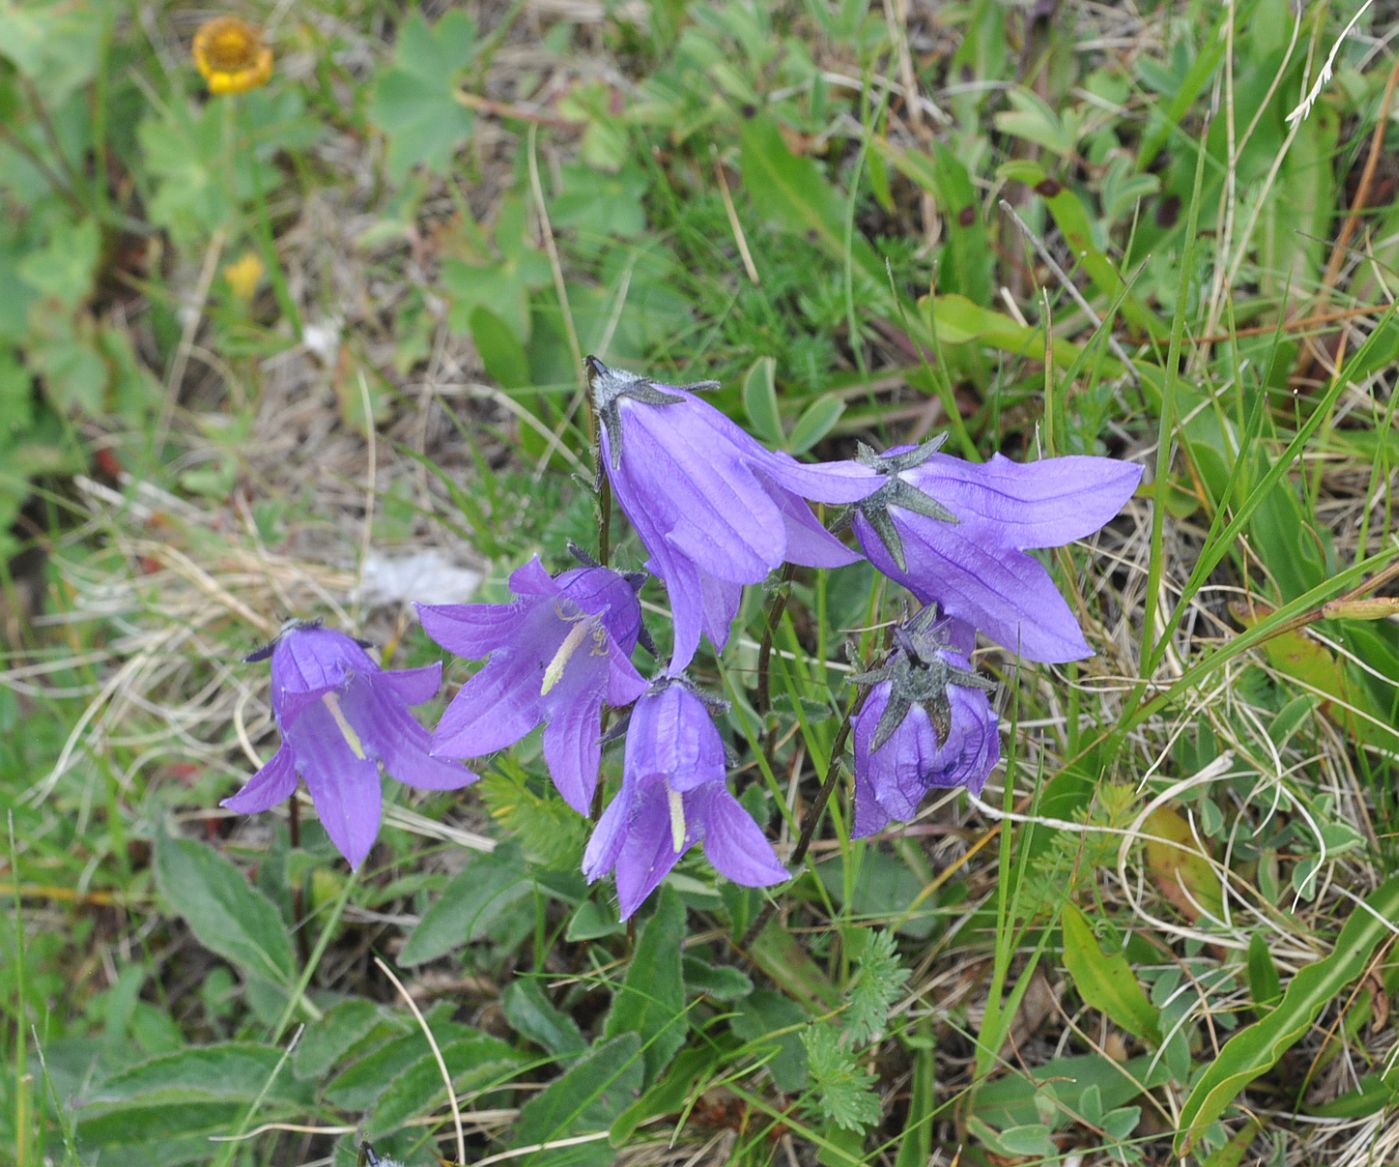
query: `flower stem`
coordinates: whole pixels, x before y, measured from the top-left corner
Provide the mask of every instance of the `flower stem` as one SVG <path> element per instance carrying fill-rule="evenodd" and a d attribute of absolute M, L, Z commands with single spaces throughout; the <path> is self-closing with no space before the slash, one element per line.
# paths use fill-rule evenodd
<path fill-rule="evenodd" d="M 304 888 L 301 882 L 296 882 L 292 889 L 292 902 L 296 940 L 299 954 L 304 965 L 308 964 L 310 958 L 309 941 L 304 925 L 306 918 Z M 289 814 L 288 823 L 291 849 L 296 850 L 301 846 L 299 813 L 299 800 L 293 796 L 289 801 Z"/>
<path fill-rule="evenodd" d="M 608 566 L 610 547 L 610 526 L 612 497 L 609 481 L 605 473 L 600 473 L 598 489 L 599 519 L 598 552 L 598 563 L 604 567 Z M 600 449 L 595 447 L 597 458 L 601 457 Z"/>
<path fill-rule="evenodd" d="M 757 668 L 757 689 L 754 706 L 759 717 L 765 719 L 770 707 L 770 662 L 775 631 L 783 616 L 790 591 L 790 585 L 795 573 L 795 566 L 788 562 L 783 568 L 780 579 L 774 590 L 759 648 Z"/>

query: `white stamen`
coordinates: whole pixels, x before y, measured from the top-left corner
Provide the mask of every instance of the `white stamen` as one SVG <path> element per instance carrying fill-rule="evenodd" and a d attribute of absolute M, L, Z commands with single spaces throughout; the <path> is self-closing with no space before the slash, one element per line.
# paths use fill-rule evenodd
<path fill-rule="evenodd" d="M 678 854 L 683 851 L 686 833 L 686 825 L 684 816 L 683 797 L 681 793 L 667 785 L 667 792 L 672 842 L 674 851 Z"/>
<path fill-rule="evenodd" d="M 541 696 L 547 695 L 552 688 L 560 681 L 568 661 L 590 632 L 589 622 L 580 619 L 572 627 L 547 667 L 545 671 L 540 691 Z"/>
<path fill-rule="evenodd" d="M 340 707 L 338 696 L 335 692 L 327 692 L 322 699 L 356 758 L 363 760 L 366 756 L 361 740 L 356 732 L 346 719 Z"/>

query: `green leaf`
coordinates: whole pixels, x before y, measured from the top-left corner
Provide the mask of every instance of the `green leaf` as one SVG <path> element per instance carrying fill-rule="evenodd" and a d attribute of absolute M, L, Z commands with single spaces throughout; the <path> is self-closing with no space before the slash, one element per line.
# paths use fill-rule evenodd
<path fill-rule="evenodd" d="M 382 1037 L 393 1031 L 392 1024 L 377 1003 L 355 997 L 341 1002 L 325 1012 L 319 1020 L 308 1025 L 293 1054 L 292 1067 L 296 1076 L 303 1080 L 319 1080 L 329 1072 L 332 1066 L 356 1046 L 379 1031 Z"/>
<path fill-rule="evenodd" d="M 731 966 L 718 964 L 687 955 L 682 960 L 683 975 L 687 993 L 701 994 L 718 1001 L 738 1001 L 752 993 L 754 987 L 751 979 L 740 970 Z"/>
<path fill-rule="evenodd" d="M 1057 1154 L 1057 1149 L 1048 1127 L 1042 1124 L 1035 1123 L 1008 1129 L 997 1133 L 995 1141 L 998 1145 L 996 1149 L 1005 1154 L 1020 1156 L 1032 1156 L 1054 1158 Z"/>
<path fill-rule="evenodd" d="M 670 886 L 662 886 L 656 911 L 643 927 L 624 982 L 605 1024 L 605 1039 L 633 1032 L 642 1039 L 647 1083 L 653 1082 L 684 1041 L 687 1024 L 681 968 L 681 954 L 685 933 L 685 911 L 677 893 Z"/>
<path fill-rule="evenodd" d="M 581 903 L 569 922 L 564 938 L 571 943 L 595 939 L 620 933 L 627 927 L 617 919 L 616 913 L 605 908 L 594 900 L 587 900 Z"/>
<path fill-rule="evenodd" d="M 1250 1117 L 1243 1127 L 1235 1133 L 1225 1144 L 1201 1162 L 1201 1167 L 1240 1167 L 1252 1144 L 1263 1129 L 1263 1125 L 1258 1119 Z"/>
<path fill-rule="evenodd" d="M 1308 1031 L 1321 1010 L 1364 972 L 1376 947 L 1390 936 L 1390 927 L 1399 920 L 1399 877 L 1393 877 L 1364 900 L 1365 906 L 1348 916 L 1330 955 L 1300 970 L 1291 980 L 1278 1007 L 1257 1022 L 1239 1031 L 1229 1040 L 1192 1089 L 1183 1106 L 1175 1142 L 1177 1154 L 1186 1156 L 1206 1129 L 1221 1116 L 1233 1098 L 1253 1080 L 1270 1070 L 1288 1049 Z"/>
<path fill-rule="evenodd" d="M 42 313 L 36 305 L 31 307 L 32 326 L 27 351 L 28 364 L 41 383 L 45 397 L 58 413 L 80 412 L 92 417 L 106 414 L 106 394 L 109 378 L 108 366 L 95 346 L 93 320 L 88 316 Z"/>
<path fill-rule="evenodd" d="M 611 1125 L 610 1144 L 619 1148 L 627 1145 L 638 1126 L 654 1118 L 682 1111 L 700 1079 L 716 1076 L 730 1063 L 728 1056 L 732 1051 L 712 1043 L 687 1049 L 678 1056 L 658 1082 L 649 1089 Z"/>
<path fill-rule="evenodd" d="M 90 1149 L 127 1146 L 163 1147 L 187 1139 L 200 1139 L 207 1156 L 207 1134 L 226 1132 L 255 1101 L 263 1114 L 279 1116 L 302 1111 L 313 1102 L 311 1086 L 297 1082 L 283 1063 L 285 1054 L 278 1048 L 247 1043 L 192 1048 L 154 1058 L 115 1075 L 87 1094 L 77 1116 L 80 1141 Z M 174 1158 L 193 1157 L 182 1153 Z"/>
<path fill-rule="evenodd" d="M 558 1058 L 569 1059 L 587 1050 L 587 1043 L 573 1018 L 552 1005 L 538 979 L 515 979 L 503 994 L 502 1003 L 506 1019 L 515 1031 Z"/>
<path fill-rule="evenodd" d="M 932 1160 L 932 1145 L 933 1123 L 938 1112 L 937 1092 L 935 1085 L 935 1062 L 933 1044 L 925 1039 L 911 1050 L 913 1061 L 913 1074 L 908 1096 L 908 1111 L 903 1124 L 902 1136 L 894 1167 L 926 1167 Z M 925 1037 L 933 1032 L 929 1028 L 919 1030 Z"/>
<path fill-rule="evenodd" d="M 462 71 L 475 56 L 476 28 L 466 13 L 455 9 L 447 11 L 432 27 L 416 12 L 399 29 L 393 65 L 377 74 L 367 107 L 368 118 L 388 137 L 387 170 L 390 180 L 400 185 L 415 166 L 422 165 L 437 174 L 448 174 L 457 150 L 468 140 L 474 121 L 473 113 L 458 99 L 457 88 Z"/>
<path fill-rule="evenodd" d="M 410 967 L 440 957 L 482 936 L 492 923 L 511 909 L 530 893 L 532 886 L 526 867 L 516 848 L 503 846 L 490 853 L 475 856 L 446 886 L 407 939 L 398 960 L 403 967 Z"/>
<path fill-rule="evenodd" d="M 1087 919 L 1074 904 L 1065 904 L 1061 921 L 1065 965 L 1082 999 L 1091 1007 L 1099 1010 L 1121 1028 L 1153 1045 L 1159 1045 L 1161 1041 L 1159 1010 L 1150 1003 L 1124 953 L 1105 954 L 1097 943 Z"/>
<path fill-rule="evenodd" d="M 285 988 L 293 985 L 295 964 L 287 927 L 269 899 L 249 884 L 241 872 L 209 845 L 162 834 L 156 846 L 155 875 L 157 886 L 174 913 L 183 918 L 205 948 L 230 961 L 247 975 Z"/>
<path fill-rule="evenodd" d="M 778 1089 L 787 1094 L 797 1093 L 805 1088 L 808 1078 L 807 1058 L 805 1048 L 800 1038 L 800 1028 L 808 1017 L 806 1011 L 796 1003 L 776 992 L 760 989 L 753 993 L 743 1004 L 730 1023 L 734 1033 L 750 1045 L 755 1056 L 766 1057 L 770 1050 L 775 1051 L 764 1064 Z"/>
<path fill-rule="evenodd" d="M 45 103 L 51 109 L 57 107 L 70 92 L 92 80 L 100 68 L 106 23 L 99 15 L 92 0 L 73 0 L 44 4 L 8 0 L 0 4 L 0 59 L 8 60 L 24 76 L 41 86 Z"/>
<path fill-rule="evenodd" d="M 43 248 L 32 251 L 17 266 L 20 278 L 41 295 L 56 300 L 66 309 L 76 309 L 91 293 L 99 259 L 101 242 L 99 226 L 94 219 L 84 219 L 76 224 L 56 224 Z"/>
<path fill-rule="evenodd" d="M 1267 936 L 1261 931 L 1252 934 L 1247 953 L 1247 969 L 1250 991 L 1255 1003 L 1264 1008 L 1270 1008 L 1276 1005 L 1282 996 L 1281 982 L 1270 952 Z"/>
<path fill-rule="evenodd" d="M 513 1138 L 516 1147 L 563 1139 L 569 1136 L 607 1132 L 612 1122 L 627 1108 L 640 1088 L 644 1074 L 640 1037 L 635 1033 L 624 1033 L 599 1045 L 522 1108 Z M 517 1161 L 530 1167 L 604 1167 L 614 1161 L 615 1154 L 605 1137 L 594 1142 L 540 1152 Z"/>
<path fill-rule="evenodd" d="M 786 442 L 787 450 L 796 456 L 806 452 L 829 433 L 844 412 L 845 406 L 843 402 L 828 394 L 823 394 L 812 401 L 797 420 Z"/>
<path fill-rule="evenodd" d="M 893 934 L 887 930 L 866 932 L 864 944 L 857 958 L 856 975 L 850 988 L 848 1008 L 842 1017 L 846 1040 L 852 1047 L 876 1041 L 883 1035 L 891 1007 L 899 995 L 910 974 L 901 964 Z"/>
<path fill-rule="evenodd" d="M 416 1117 L 430 1113 L 445 1106 L 445 1084 L 436 1058 L 426 1046 L 425 1040 L 420 1040 L 420 1057 L 397 1074 L 378 1097 L 364 1123 L 366 1134 L 372 1138 L 387 1135 L 407 1125 Z M 525 1060 L 510 1045 L 478 1032 L 444 1044 L 438 1039 L 439 1051 L 452 1079 L 453 1089 L 458 1096 L 496 1085 L 508 1079 Z"/>
<path fill-rule="evenodd" d="M 812 232 L 829 255 L 840 260 L 846 257 L 845 209 L 840 193 L 828 183 L 813 160 L 793 154 L 787 147 L 776 121 L 761 113 L 745 121 L 741 130 L 740 165 L 749 200 L 769 219 L 797 234 Z M 882 280 L 882 268 L 869 245 L 857 235 L 851 242 L 855 265 Z"/>
<path fill-rule="evenodd" d="M 756 436 L 769 445 L 782 446 L 784 439 L 775 387 L 775 359 L 771 357 L 760 357 L 750 368 L 744 379 L 743 396 L 745 411 Z"/>
<path fill-rule="evenodd" d="M 282 1100 L 300 1104 L 308 1100 L 311 1089 L 297 1082 L 291 1074 L 278 1073 L 284 1052 L 276 1047 L 233 1041 L 227 1044 L 193 1048 L 157 1057 L 116 1074 L 85 1096 L 91 1104 L 122 1102 L 138 1099 L 172 1102 L 203 1100 L 251 1101 L 261 1096 L 270 1101 Z"/>
<path fill-rule="evenodd" d="M 381 1044 L 353 1062 L 324 1087 L 324 1096 L 328 1102 L 344 1109 L 360 1110 L 369 1107 L 398 1076 L 421 1059 L 426 1049 L 425 1038 L 419 1029 L 415 1028 L 390 1041 Z M 475 1036 L 478 1031 L 450 1021 L 445 1014 L 451 1010 L 433 1009 L 425 1019 L 439 1046 Z"/>
<path fill-rule="evenodd" d="M 840 1033 L 831 1025 L 809 1025 L 800 1036 L 807 1055 L 812 1086 L 820 1102 L 820 1113 L 845 1131 L 861 1131 L 878 1123 L 882 1116 L 879 1097 L 874 1090 L 877 1079 L 856 1060 L 856 1055 L 843 1044 Z"/>
<path fill-rule="evenodd" d="M 1075 141 L 1073 121 L 1066 122 L 1052 107 L 1036 94 L 1023 88 L 1015 87 L 1007 89 L 1005 96 L 1013 108 L 996 113 L 992 120 L 1001 132 L 1041 146 L 1048 151 L 1065 159 L 1074 153 Z"/>
<path fill-rule="evenodd" d="M 478 306 L 471 310 L 469 316 L 470 332 L 488 376 L 503 389 L 510 390 L 529 387 L 532 383 L 528 357 L 518 335 L 496 313 L 485 307 Z"/>

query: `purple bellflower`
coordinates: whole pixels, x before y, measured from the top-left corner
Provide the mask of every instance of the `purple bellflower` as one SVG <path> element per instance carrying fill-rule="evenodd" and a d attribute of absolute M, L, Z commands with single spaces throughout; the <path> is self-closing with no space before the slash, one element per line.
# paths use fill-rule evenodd
<path fill-rule="evenodd" d="M 373 661 L 360 641 L 315 623 L 290 623 L 272 644 L 246 658 L 251 662 L 271 658 L 273 712 L 282 736 L 281 747 L 238 793 L 220 804 L 238 813 L 260 812 L 293 795 L 299 772 L 304 778 L 327 835 L 354 869 L 359 867 L 377 838 L 382 808 L 380 764 L 400 783 L 424 790 L 456 790 L 479 777 L 464 767 L 429 755 L 429 734 L 407 710 L 436 696 L 441 682 L 441 663 L 415 669 L 386 671 Z"/>
<path fill-rule="evenodd" d="M 553 578 L 535 557 L 511 574 L 509 584 L 518 599 L 512 604 L 417 605 L 424 629 L 439 645 L 464 658 L 490 657 L 488 663 L 462 687 L 447 708 L 432 738 L 433 753 L 444 757 L 477 758 L 509 746 L 546 722 L 542 749 L 554 783 L 570 807 L 586 815 L 596 786 L 601 749 L 601 709 L 604 701 L 617 707 L 631 704 L 647 686 L 628 659 L 643 632 L 636 588 L 640 581 L 596 565 L 569 570 Z"/>
<path fill-rule="evenodd" d="M 671 672 L 680 672 L 692 661 L 702 631 L 718 650 L 724 648 L 745 584 L 759 582 L 783 562 L 830 568 L 854 563 L 860 558 L 825 529 L 808 507 L 808 501 L 852 504 L 879 488 L 882 480 L 870 469 L 852 462 L 802 464 L 786 453 L 769 451 L 693 391 L 717 386 L 717 381 L 671 387 L 622 370 L 611 369 L 593 356 L 586 361 L 600 428 L 600 466 L 605 469 L 617 499 L 650 555 L 647 567 L 667 584 L 675 628 Z"/>
<path fill-rule="evenodd" d="M 1068 456 L 1021 464 L 996 454 L 982 465 L 937 452 L 942 437 L 916 448 L 899 447 L 882 455 L 862 446 L 856 460 L 884 476 L 884 487 L 856 504 L 852 522 L 860 545 L 875 568 L 908 588 L 923 603 L 937 603 L 944 613 L 968 622 L 994 640 L 1031 660 L 1062 663 L 1092 655 L 1077 621 L 1045 567 L 1024 550 L 1060 546 L 1095 532 L 1117 514 L 1136 488 L 1143 472 L 1140 465 L 1104 457 Z"/>
<path fill-rule="evenodd" d="M 690 847 L 701 840 L 709 862 L 729 880 L 747 886 L 766 886 L 789 878 L 760 828 L 727 789 L 725 747 L 704 700 L 676 676 L 660 677 L 634 707 L 627 727 L 622 787 L 599 820 L 584 856 L 583 871 L 590 883 L 615 870 L 622 920 L 630 917 Z"/>
<path fill-rule="evenodd" d="M 968 659 L 976 635 L 970 626 L 949 617 L 938 618 L 936 609 L 929 606 L 895 631 L 895 648 L 880 669 L 850 678 L 853 682 L 872 685 L 853 722 L 855 789 L 855 815 L 852 837 L 862 837 L 880 830 L 892 819 L 909 821 L 930 789 L 963 786 L 978 795 L 1000 756 L 996 717 L 987 695 L 995 684 L 971 671 Z"/>

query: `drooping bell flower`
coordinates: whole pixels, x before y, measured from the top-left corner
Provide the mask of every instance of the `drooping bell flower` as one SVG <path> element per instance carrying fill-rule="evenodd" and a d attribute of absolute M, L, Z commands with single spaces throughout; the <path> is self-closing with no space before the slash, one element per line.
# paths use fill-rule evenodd
<path fill-rule="evenodd" d="M 972 671 L 968 659 L 976 635 L 970 627 L 927 607 L 895 632 L 895 647 L 880 669 L 851 677 L 851 681 L 872 686 L 853 721 L 855 809 L 852 837 L 863 837 L 883 828 L 891 820 L 912 820 L 922 799 L 932 790 L 962 786 L 978 795 L 1000 757 L 997 719 L 987 695 L 996 686 Z"/>
<path fill-rule="evenodd" d="M 382 670 L 356 639 L 315 623 L 291 623 L 272 644 L 246 658 L 251 662 L 271 658 L 273 712 L 282 736 L 281 747 L 238 793 L 220 804 L 240 814 L 263 811 L 292 795 L 299 774 L 304 778 L 321 821 L 332 842 L 354 869 L 359 867 L 377 838 L 382 808 L 380 765 L 401 784 L 431 790 L 455 789 L 477 780 L 476 774 L 462 766 L 429 755 L 429 734 L 407 710 L 431 699 L 440 688 L 441 664 L 406 670 Z"/>
<path fill-rule="evenodd" d="M 803 464 L 785 453 L 769 451 L 694 392 L 718 385 L 713 381 L 675 387 L 606 366 L 593 356 L 586 361 L 600 429 L 600 460 L 620 506 L 636 530 L 649 555 L 648 568 L 666 583 L 675 627 L 671 672 L 679 672 L 691 662 L 702 632 L 718 650 L 726 644 L 744 584 L 759 582 L 783 562 L 830 568 L 856 562 L 859 557 L 826 530 L 808 507 L 808 501 L 844 504 L 855 502 L 878 488 L 881 480 L 869 469 L 851 462 Z"/>
<path fill-rule="evenodd" d="M 442 757 L 477 758 L 512 745 L 544 722 L 543 751 L 553 781 L 564 799 L 579 813 L 587 814 L 597 780 L 601 749 L 601 711 L 603 703 L 624 707 L 636 699 L 647 686 L 628 659 L 642 632 L 640 605 L 635 592 L 640 581 L 599 566 L 585 566 L 551 577 L 536 557 L 512 573 L 509 584 L 518 599 L 511 604 L 417 605 L 424 629 L 439 645 L 468 660 L 489 656 L 489 661 L 452 699 L 432 737 L 432 751 Z"/>
<path fill-rule="evenodd" d="M 938 452 L 942 437 L 919 447 L 894 449 L 882 455 L 862 446 L 856 460 L 882 475 L 883 487 L 855 504 L 852 524 L 861 548 L 877 570 L 907 587 L 923 603 L 937 603 L 944 613 L 969 623 L 990 638 L 1030 660 L 1062 663 L 1092 654 L 1075 617 L 1044 566 L 1024 551 L 1063 545 L 1097 531 L 1120 511 L 1141 480 L 1142 466 L 1105 457 L 1067 456 L 1020 464 L 997 454 L 981 465 Z"/>
<path fill-rule="evenodd" d="M 628 919 L 692 845 L 701 841 L 708 861 L 724 876 L 744 886 L 766 886 L 789 878 L 761 829 L 727 789 L 724 745 L 704 700 L 676 676 L 663 676 L 636 702 L 627 726 L 622 787 L 600 818 L 584 854 L 583 871 L 590 883 L 615 870 L 621 918 Z"/>

